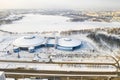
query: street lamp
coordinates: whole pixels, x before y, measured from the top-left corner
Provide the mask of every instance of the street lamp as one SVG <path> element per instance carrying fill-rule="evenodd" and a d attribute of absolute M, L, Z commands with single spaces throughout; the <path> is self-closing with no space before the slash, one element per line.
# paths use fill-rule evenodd
<path fill-rule="evenodd" d="M 19 50 L 20 51 L 19 49 L 18 52 L 18 53 L 17 57 L 20 58 Z"/>

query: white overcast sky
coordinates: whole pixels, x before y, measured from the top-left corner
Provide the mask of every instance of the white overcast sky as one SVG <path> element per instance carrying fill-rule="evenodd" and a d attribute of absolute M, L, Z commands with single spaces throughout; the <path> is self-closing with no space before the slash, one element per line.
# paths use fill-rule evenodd
<path fill-rule="evenodd" d="M 55 8 L 59 9 L 60 8 L 65 9 L 63 8 L 74 9 L 119 9 L 120 7 L 120 0 L 0 0 L 0 9 L 27 9 L 31 8 L 29 9 L 33 8 L 31 9 L 47 8 Z"/>

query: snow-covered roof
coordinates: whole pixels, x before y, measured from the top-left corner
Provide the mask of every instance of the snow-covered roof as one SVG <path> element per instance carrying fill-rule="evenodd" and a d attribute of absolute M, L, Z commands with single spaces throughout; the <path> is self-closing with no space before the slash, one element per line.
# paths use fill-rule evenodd
<path fill-rule="evenodd" d="M 45 40 L 44 38 L 35 36 L 23 36 L 25 37 L 21 37 L 17 39 L 13 42 L 13 45 L 19 47 L 33 47 L 41 45 Z"/>
<path fill-rule="evenodd" d="M 77 39 L 69 38 L 62 38 L 58 39 L 58 44 L 59 46 L 68 47 L 75 47 L 81 45 L 81 41 Z"/>
<path fill-rule="evenodd" d="M 47 43 L 48 44 L 55 44 L 55 39 L 49 39 Z"/>

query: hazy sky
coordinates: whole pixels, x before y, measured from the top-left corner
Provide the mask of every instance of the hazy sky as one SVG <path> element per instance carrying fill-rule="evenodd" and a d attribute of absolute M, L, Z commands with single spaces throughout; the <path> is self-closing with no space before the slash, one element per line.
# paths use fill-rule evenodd
<path fill-rule="evenodd" d="M 61 8 L 65 9 L 63 8 L 74 9 L 119 9 L 120 7 L 120 0 L 0 0 L 0 9 L 18 9 L 16 8 L 22 9 L 20 8 L 25 9 L 27 9 L 31 8 L 35 9 L 42 8 L 59 8 L 57 9 Z"/>

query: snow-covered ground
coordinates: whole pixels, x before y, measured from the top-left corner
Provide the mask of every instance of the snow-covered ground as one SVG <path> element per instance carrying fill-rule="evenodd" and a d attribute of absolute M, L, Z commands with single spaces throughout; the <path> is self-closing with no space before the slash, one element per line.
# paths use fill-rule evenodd
<path fill-rule="evenodd" d="M 38 60 L 40 61 L 45 60 L 49 61 L 49 58 L 47 58 L 51 55 L 53 55 L 53 61 L 58 62 L 70 61 L 74 62 L 78 61 L 77 62 L 103 62 L 105 61 L 103 59 L 97 60 L 95 60 L 99 58 L 95 56 L 98 56 L 99 54 L 99 53 L 96 45 L 87 38 L 84 36 L 78 35 L 80 36 L 76 35 L 76 37 L 74 35 L 69 37 L 73 37 L 78 39 L 81 40 L 81 47 L 79 49 L 72 51 L 65 51 L 56 49 L 53 47 L 52 47 L 48 49 L 44 47 L 36 49 L 34 53 L 30 53 L 27 51 L 21 51 L 19 52 L 20 58 L 18 58 L 18 53 L 14 53 L 13 50 L 13 44 L 12 44 L 15 39 L 18 38 L 19 38 L 19 36 L 13 35 L 9 36 L 5 36 L 7 37 L 1 36 L 1 41 L 0 46 L 1 44 L 0 51 L 0 60 L 12 60 L 16 61 L 14 60 L 25 61 L 31 61 L 35 59 L 36 58 L 38 58 L 34 55 L 37 54 L 41 57 Z M 113 62 L 114 64 L 114 61 L 109 59 L 108 61 L 106 58 L 106 62 Z M 10 51 L 11 54 L 7 54 L 7 51 Z M 71 57 L 67 57 L 67 56 L 71 56 L 69 55 L 73 55 L 72 57 L 71 59 Z M 55 54 L 58 57 L 54 57 Z M 78 57 L 77 56 L 73 56 L 76 55 L 77 53 Z M 62 56 L 66 56 L 66 57 L 62 57 Z M 93 51 L 94 49 L 94 53 Z M 83 55 L 83 59 L 82 57 Z"/>
<path fill-rule="evenodd" d="M 49 62 L 50 58 L 48 57 L 51 57 L 52 61 L 55 62 L 62 62 L 89 63 L 103 63 L 114 64 L 115 62 L 115 61 L 112 57 L 114 57 L 115 57 L 115 54 L 107 50 L 104 50 L 100 49 L 96 43 L 90 39 L 86 37 L 86 34 L 79 34 L 67 36 L 65 37 L 69 37 L 79 39 L 81 42 L 81 47 L 78 49 L 74 51 L 65 51 L 56 49 L 53 47 L 47 48 L 43 47 L 43 48 L 36 49 L 34 53 L 30 53 L 27 51 L 21 51 L 19 52 L 20 58 L 18 58 L 18 53 L 14 53 L 13 50 L 13 46 L 12 44 L 14 40 L 22 36 L 28 35 L 32 35 L 30 34 L 25 34 L 21 32 L 41 32 L 39 33 L 46 31 L 57 31 L 74 30 L 85 29 L 103 27 L 120 27 L 120 23 L 116 22 L 106 23 L 108 22 L 66 22 L 71 18 L 60 16 L 47 15 L 29 14 L 24 14 L 25 17 L 21 20 L 17 21 L 15 21 L 11 24 L 8 24 L 0 26 L 0 29 L 7 31 L 20 33 L 22 34 L 7 34 L 0 32 L 0 60 L 13 61 L 26 61 L 31 62 L 34 60 L 36 60 L 40 62 Z M 103 71 L 114 72 L 117 70 L 115 66 L 109 65 L 86 65 L 82 64 L 72 65 L 68 64 L 63 65 L 57 64 L 53 64 L 27 63 L 20 63 L 4 62 L 0 62 L 0 69 L 6 69 L 21 68 L 30 69 L 41 70 L 45 70 L 68 71 Z M 37 33 L 35 35 L 41 36 L 45 37 L 46 36 L 50 37 L 49 33 L 44 35 Z M 105 45 L 105 47 L 110 48 L 105 42 L 101 40 L 101 43 Z M 10 51 L 11 54 L 8 54 L 7 51 Z M 15 80 L 13 79 L 5 79 L 8 80 Z M 52 34 L 52 36 L 55 36 L 55 34 Z M 113 56 L 111 57 L 109 57 L 107 56 Z M 30 79 L 26 79 L 24 80 L 28 80 Z M 38 56 L 35 55 L 39 54 L 38 55 Z M 52 40 L 51 43 L 53 42 Z"/>
<path fill-rule="evenodd" d="M 114 54 L 110 52 L 101 50 L 95 42 L 85 36 L 88 36 L 85 34 L 79 34 L 67 36 L 66 37 L 74 38 L 79 40 L 81 41 L 81 45 L 80 48 L 74 51 L 65 51 L 56 49 L 53 47 L 47 48 L 45 47 L 36 49 L 34 53 L 30 53 L 27 51 L 20 51 L 19 54 L 20 57 L 18 59 L 18 53 L 14 53 L 13 50 L 13 44 L 12 44 L 14 40 L 22 36 L 29 35 L 31 34 L 22 34 L 21 32 L 34 32 L 53 31 L 61 31 L 77 29 L 84 29 L 102 27 L 120 27 L 120 23 L 112 22 L 113 23 L 99 22 L 68 22 L 66 21 L 70 19 L 68 17 L 58 16 L 46 15 L 30 14 L 26 14 L 23 16 L 27 16 L 22 19 L 23 20 L 13 22 L 13 24 L 4 25 L 0 26 L 0 29 L 2 29 L 6 31 L 16 32 L 20 32 L 21 34 L 5 34 L 0 32 L 0 60 L 13 61 L 26 61 L 31 62 L 34 60 L 36 60 L 40 62 L 49 62 L 51 57 L 53 62 L 62 62 L 89 63 L 103 63 L 114 64 L 115 62 L 116 61 L 112 58 L 113 57 L 114 57 Z M 23 68 L 28 69 L 42 70 L 46 70 L 67 71 L 104 71 L 113 72 L 117 70 L 115 66 L 109 65 L 83 65 L 85 64 L 73 65 L 66 64 L 64 65 L 56 64 L 52 64 L 26 63 L 20 63 L 4 62 L 0 62 L 0 68 L 3 69 Z M 34 35 L 36 35 L 45 37 L 46 36 L 50 37 L 49 35 L 45 34 L 45 36 L 40 34 L 41 33 L 38 33 Z M 108 45 L 102 41 L 101 42 L 109 48 L 109 45 Z M 11 54 L 8 54 L 7 51 L 10 51 Z M 55 36 L 55 34 L 51 34 L 54 36 Z M 109 57 L 107 56 L 113 56 Z M 53 42 L 54 38 L 52 41 Z"/>
<path fill-rule="evenodd" d="M 71 18 L 61 16 L 51 15 L 47 15 L 31 14 L 26 14 L 22 16 L 25 16 L 22 20 L 16 21 L 11 24 L 8 24 L 0 26 L 0 29 L 7 31 L 14 32 L 37 32 L 52 31 L 59 31 L 74 30 L 85 29 L 96 28 L 101 27 L 99 28 L 106 27 L 120 27 L 120 23 L 118 22 L 113 22 L 109 23 L 105 22 L 87 22 L 89 21 L 83 22 L 69 22 L 67 21 Z"/>

